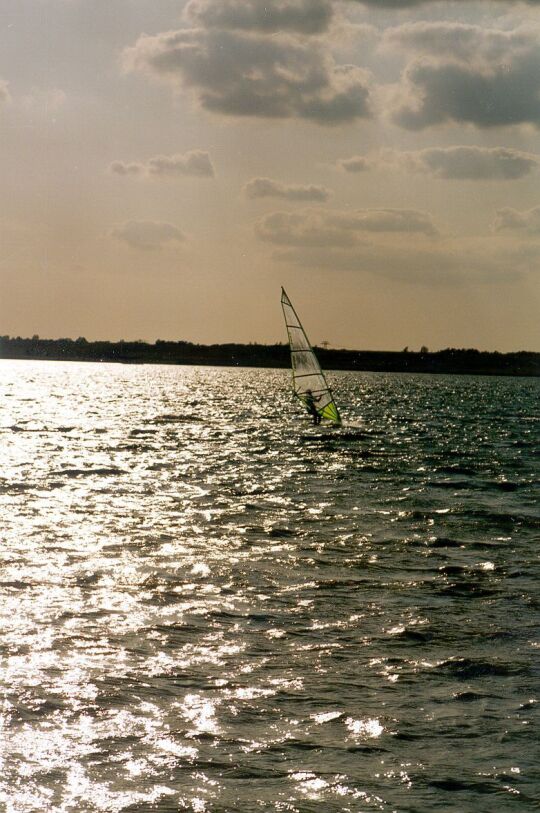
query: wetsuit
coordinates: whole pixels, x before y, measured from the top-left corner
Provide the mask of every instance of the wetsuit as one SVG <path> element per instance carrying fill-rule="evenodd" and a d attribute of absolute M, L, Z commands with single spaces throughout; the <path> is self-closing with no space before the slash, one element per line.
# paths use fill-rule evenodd
<path fill-rule="evenodd" d="M 308 411 L 311 416 L 312 414 L 314 425 L 318 425 L 321 421 L 321 417 L 315 405 L 316 399 L 311 395 L 306 395 L 305 399 L 305 403 Z"/>

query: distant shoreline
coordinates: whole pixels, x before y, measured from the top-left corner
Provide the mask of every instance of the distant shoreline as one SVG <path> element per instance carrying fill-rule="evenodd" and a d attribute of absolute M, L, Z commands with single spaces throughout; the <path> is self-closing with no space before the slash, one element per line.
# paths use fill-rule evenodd
<path fill-rule="evenodd" d="M 3 336 L 0 340 L 0 359 L 13 359 L 131 363 L 277 368 L 286 368 L 291 365 L 288 344 L 232 344 L 200 345 L 182 341 L 172 342 L 159 340 L 154 343 L 128 342 L 88 341 L 82 338 L 75 340 L 68 339 L 14 338 Z M 472 349 L 449 349 L 433 352 L 397 351 L 361 351 L 316 347 L 315 350 L 323 369 L 378 372 L 397 372 L 518 376 L 540 376 L 540 353 L 525 351 L 506 353 L 483 351 Z"/>

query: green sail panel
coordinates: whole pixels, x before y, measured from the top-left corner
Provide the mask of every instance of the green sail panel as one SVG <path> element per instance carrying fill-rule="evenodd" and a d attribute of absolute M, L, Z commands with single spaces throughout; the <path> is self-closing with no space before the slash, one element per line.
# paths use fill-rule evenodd
<path fill-rule="evenodd" d="M 281 301 L 290 347 L 294 394 L 306 404 L 306 394 L 309 389 L 316 400 L 316 408 L 321 417 L 337 424 L 341 424 L 341 418 L 332 394 L 320 365 L 296 312 L 284 289 L 282 287 Z"/>

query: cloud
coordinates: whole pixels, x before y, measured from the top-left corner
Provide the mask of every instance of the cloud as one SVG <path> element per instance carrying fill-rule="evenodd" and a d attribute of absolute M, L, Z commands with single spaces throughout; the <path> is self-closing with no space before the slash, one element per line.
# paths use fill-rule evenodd
<path fill-rule="evenodd" d="M 480 27 L 476 25 L 445 21 L 439 22 L 420 21 L 389 28 L 384 32 L 380 46 L 381 50 L 391 50 L 398 49 L 415 54 L 431 55 L 439 59 L 448 58 L 468 62 L 492 62 L 510 57 L 520 50 L 528 51 L 538 43 L 538 33 L 533 30 L 521 28 L 513 30 Z"/>
<path fill-rule="evenodd" d="M 147 163 L 136 162 L 126 163 L 117 160 L 110 165 L 110 172 L 124 176 L 135 175 L 144 175 L 157 178 L 175 178 L 187 176 L 204 177 L 214 177 L 215 173 L 209 154 L 201 150 L 194 150 L 185 153 L 168 156 L 160 155 L 150 158 Z"/>
<path fill-rule="evenodd" d="M 358 244 L 361 236 L 367 233 L 419 234 L 430 237 L 436 236 L 438 232 L 429 214 L 415 210 L 403 209 L 365 209 L 354 212 L 338 211 L 325 211 L 309 209 L 299 213 L 277 212 L 266 215 L 256 225 L 255 230 L 259 239 L 278 245 L 291 246 L 349 248 Z"/>
<path fill-rule="evenodd" d="M 357 244 L 345 251 L 334 246 L 295 246 L 277 251 L 273 254 L 274 260 L 310 270 L 319 269 L 330 272 L 347 272 L 357 274 L 369 274 L 408 284 L 423 285 L 431 287 L 451 287 L 478 284 L 511 283 L 530 274 L 538 266 L 538 255 L 533 252 L 523 251 L 521 247 L 514 244 L 494 245 L 493 239 L 456 239 L 425 243 L 400 241 L 396 243 L 380 242 Z"/>
<path fill-rule="evenodd" d="M 47 115 L 55 114 L 63 107 L 67 100 L 67 96 L 65 92 L 59 88 L 51 88 L 47 89 L 34 89 L 31 93 L 24 95 L 20 98 L 20 104 L 23 109 L 30 113 L 39 113 Z"/>
<path fill-rule="evenodd" d="M 10 101 L 11 97 L 9 91 L 9 84 L 6 80 L 0 79 L 0 103 Z"/>
<path fill-rule="evenodd" d="M 144 221 L 129 221 L 115 228 L 111 232 L 111 236 L 126 243 L 133 248 L 146 251 L 159 249 L 164 245 L 170 242 L 182 242 L 186 237 L 179 228 L 169 223 L 164 222 Z"/>
<path fill-rule="evenodd" d="M 339 160 L 338 165 L 345 171 L 349 173 L 357 173 L 369 170 L 372 166 L 372 161 L 364 156 L 353 156 L 349 158 Z"/>
<path fill-rule="evenodd" d="M 323 33 L 328 29 L 333 18 L 333 6 L 331 0 L 275 0 L 265 3 L 260 0 L 190 0 L 185 9 L 186 17 L 196 26 L 200 25 L 209 28 L 228 29 L 272 33 L 278 31 L 290 31 L 310 35 Z"/>
<path fill-rule="evenodd" d="M 278 245 L 322 247 L 326 246 L 343 247 L 353 246 L 357 241 L 357 236 L 352 230 L 340 227 L 339 223 L 335 223 L 324 213 L 306 212 L 301 214 L 281 212 L 275 212 L 264 217 L 256 225 L 255 230 L 259 239 Z"/>
<path fill-rule="evenodd" d="M 352 250 L 344 252 L 330 246 L 305 248 L 296 247 L 273 253 L 275 260 L 292 264 L 298 267 L 323 270 L 331 272 L 342 271 L 358 274 L 366 273 L 406 283 L 417 283 L 431 285 L 454 285 L 464 280 L 465 276 L 461 263 L 452 251 L 434 247 L 420 248 L 416 245 L 406 249 L 402 246 L 384 245 L 378 243 L 375 245 L 365 244 L 354 246 Z"/>
<path fill-rule="evenodd" d="M 409 171 L 430 173 L 439 178 L 466 180 L 515 180 L 530 174 L 540 163 L 540 157 L 508 148 L 486 148 L 475 146 L 455 146 L 443 148 L 429 148 L 414 152 L 402 152 L 388 151 L 381 154 L 382 162 L 396 163 Z"/>
<path fill-rule="evenodd" d="M 178 154 L 170 156 L 157 156 L 149 160 L 148 165 L 148 172 L 151 176 L 168 177 L 188 176 L 207 177 L 214 177 L 215 172 L 208 153 L 200 150 L 193 150 L 182 155 Z"/>
<path fill-rule="evenodd" d="M 392 115 L 393 121 L 405 129 L 420 130 L 430 126 L 448 123 L 468 123 L 481 128 L 527 124 L 540 125 L 540 37 L 538 29 L 506 31 L 452 23 L 416 23 L 392 29 L 385 36 L 386 46 L 399 46 L 418 55 L 406 67 L 398 90 L 397 101 Z"/>
<path fill-rule="evenodd" d="M 430 4 L 433 5 L 440 1 L 442 5 L 443 0 L 352 0 L 358 4 L 383 9 L 393 9 L 412 8 Z M 502 3 L 519 4 L 523 3 L 534 6 L 540 4 L 540 0 L 497 0 Z M 457 0 L 457 2 L 470 3 L 470 0 Z"/>
<path fill-rule="evenodd" d="M 384 8 L 399 9 L 403 7 L 413 7 L 425 4 L 430 2 L 434 2 L 434 0 L 356 0 L 357 3 L 371 7 Z"/>
<path fill-rule="evenodd" d="M 154 158 L 149 159 L 147 169 L 149 175 L 160 177 L 176 178 L 180 175 L 193 175 L 199 178 L 213 178 L 215 173 L 208 153 L 201 150 L 192 150 L 191 152 L 187 152 L 183 155 L 158 155 Z"/>
<path fill-rule="evenodd" d="M 410 89 L 411 101 L 402 106 L 393 116 L 394 122 L 408 130 L 420 130 L 430 126 L 450 122 L 469 123 L 481 128 L 516 125 L 530 123 L 540 126 L 540 52 L 516 64 L 510 69 L 501 65 L 488 72 L 452 63 L 437 65 L 419 62 L 414 64 L 407 70 L 406 79 Z"/>
<path fill-rule="evenodd" d="M 302 41 L 283 34 L 270 36 L 218 29 L 185 29 L 162 33 L 155 36 L 142 35 L 134 46 L 124 52 L 123 62 L 126 70 L 143 72 L 192 91 L 204 109 L 217 114 L 237 117 L 302 118 L 324 125 L 335 125 L 370 116 L 368 81 L 367 74 L 356 66 L 336 64 L 327 48 L 318 40 Z"/>
<path fill-rule="evenodd" d="M 115 161 L 110 164 L 109 168 L 110 172 L 123 176 L 133 176 L 145 174 L 145 166 L 141 163 L 135 162 L 127 163 L 120 161 Z"/>
<path fill-rule="evenodd" d="M 249 198 L 263 198 L 267 197 L 280 198 L 292 201 L 326 201 L 330 195 L 330 191 L 324 187 L 315 185 L 298 185 L 286 184 L 267 178 L 260 177 L 250 180 L 244 187 L 244 191 Z"/>
<path fill-rule="evenodd" d="M 535 235 L 540 235 L 540 205 L 532 209 L 521 212 L 512 208 L 503 208 L 497 211 L 495 220 L 493 224 L 493 230 L 498 232 L 507 230 L 512 231 L 516 230 L 523 231 Z"/>

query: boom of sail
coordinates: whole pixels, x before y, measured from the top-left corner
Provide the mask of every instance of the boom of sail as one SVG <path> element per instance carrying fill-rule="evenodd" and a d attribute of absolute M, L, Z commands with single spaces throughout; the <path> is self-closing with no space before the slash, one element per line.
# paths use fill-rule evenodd
<path fill-rule="evenodd" d="M 316 402 L 316 409 L 321 417 L 337 424 L 341 424 L 341 418 L 332 394 L 325 377 L 296 312 L 284 289 L 282 288 L 281 300 L 290 346 L 294 394 L 306 405 L 308 401 L 306 394 L 310 390 Z"/>

